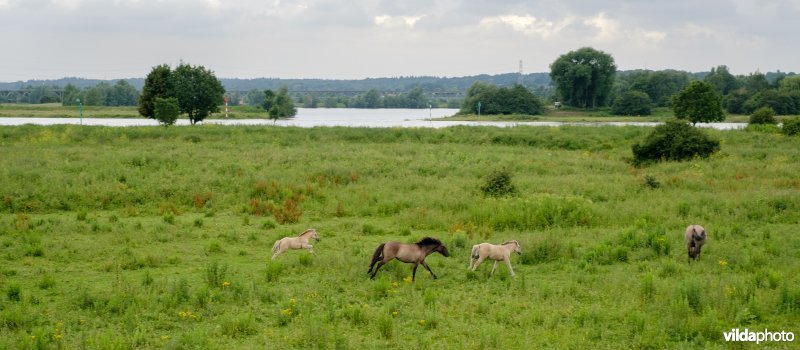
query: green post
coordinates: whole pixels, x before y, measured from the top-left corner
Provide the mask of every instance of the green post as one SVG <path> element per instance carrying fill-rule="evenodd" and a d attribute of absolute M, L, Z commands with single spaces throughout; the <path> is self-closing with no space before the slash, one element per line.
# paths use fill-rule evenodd
<path fill-rule="evenodd" d="M 80 119 L 80 125 L 82 125 L 83 112 L 82 105 L 80 98 L 77 98 L 76 101 L 79 107 Z"/>
<path fill-rule="evenodd" d="M 481 103 L 479 100 L 477 103 L 477 107 L 478 115 L 480 116 Z"/>

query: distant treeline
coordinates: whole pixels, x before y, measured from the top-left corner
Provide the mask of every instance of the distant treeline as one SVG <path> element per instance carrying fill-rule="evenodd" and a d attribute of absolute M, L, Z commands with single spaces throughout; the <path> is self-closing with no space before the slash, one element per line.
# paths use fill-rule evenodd
<path fill-rule="evenodd" d="M 728 113 L 737 114 L 749 114 L 761 107 L 770 107 L 778 114 L 800 114 L 800 77 L 795 73 L 773 72 L 763 73 L 757 72 L 746 75 L 732 75 L 726 66 L 713 67 L 710 72 L 694 73 L 672 70 L 653 71 L 645 70 L 623 71 L 618 72 L 612 90 L 612 101 L 618 101 L 615 97 L 621 97 L 631 92 L 643 93 L 653 106 L 660 107 L 671 107 L 671 98 L 685 87 L 693 80 L 703 80 L 714 86 L 715 91 L 723 97 L 723 106 Z"/>
<path fill-rule="evenodd" d="M 227 92 L 231 105 L 262 105 L 265 90 L 278 90 L 285 86 L 298 106 L 308 108 L 334 108 L 338 107 L 359 108 L 416 108 L 441 107 L 460 108 L 468 90 L 476 82 L 511 88 L 520 80 L 516 73 L 494 75 L 480 75 L 460 77 L 412 77 L 372 78 L 356 80 L 259 78 L 255 79 L 220 79 Z M 707 72 L 633 70 L 617 72 L 609 101 L 614 101 L 618 97 L 635 91 L 640 98 L 644 92 L 653 107 L 670 107 L 671 97 L 694 80 L 703 80 L 713 84 L 717 92 L 723 96 L 723 104 L 728 113 L 749 114 L 759 107 L 770 106 L 779 114 L 800 114 L 800 78 L 794 73 L 772 72 L 733 76 L 726 66 L 718 66 Z M 47 103 L 60 102 L 66 105 L 73 105 L 78 97 L 86 105 L 136 105 L 139 92 L 145 83 L 143 78 L 104 80 L 65 78 L 56 80 L 30 80 L 26 82 L 0 83 L 0 102 Z M 548 104 L 555 100 L 555 90 L 549 73 L 531 73 L 522 76 L 522 85 Z"/>

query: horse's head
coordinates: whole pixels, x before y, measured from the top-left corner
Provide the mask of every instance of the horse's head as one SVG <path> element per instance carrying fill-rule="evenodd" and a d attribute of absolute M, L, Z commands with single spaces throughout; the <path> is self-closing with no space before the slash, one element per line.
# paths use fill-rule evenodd
<path fill-rule="evenodd" d="M 309 239 L 314 239 L 319 242 L 320 238 L 315 229 L 309 229 L 299 235 L 301 236 L 299 237 L 305 237 Z"/>
<path fill-rule="evenodd" d="M 513 241 L 515 245 L 514 251 L 518 254 L 521 255 L 522 253 L 520 244 L 516 241 Z"/>
<path fill-rule="evenodd" d="M 447 257 L 449 257 L 449 252 L 447 248 L 442 244 L 435 248 L 434 251 L 438 252 L 444 256 Z"/>

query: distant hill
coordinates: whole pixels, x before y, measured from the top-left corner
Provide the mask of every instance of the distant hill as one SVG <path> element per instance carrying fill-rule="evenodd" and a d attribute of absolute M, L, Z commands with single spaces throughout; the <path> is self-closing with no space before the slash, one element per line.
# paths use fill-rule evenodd
<path fill-rule="evenodd" d="M 250 79 L 228 78 L 219 78 L 227 91 L 242 91 L 271 89 L 276 90 L 286 85 L 290 91 L 365 91 L 373 89 L 381 91 L 394 91 L 398 92 L 407 91 L 418 86 L 427 92 L 463 92 L 476 81 L 487 82 L 502 86 L 511 86 L 517 82 L 518 74 L 514 73 L 493 75 L 480 75 L 460 77 L 435 77 L 431 76 L 409 77 L 371 78 L 356 80 L 260 78 Z M 13 82 L 0 82 L 0 90 L 13 90 L 41 86 L 48 86 L 62 88 L 68 84 L 81 88 L 93 87 L 102 82 L 113 84 L 120 80 L 125 80 L 140 91 L 145 83 L 143 78 L 114 79 L 108 80 L 88 79 L 73 77 L 52 80 L 33 80 Z M 531 73 L 523 76 L 523 84 L 530 88 L 550 85 L 551 81 L 548 73 Z"/>

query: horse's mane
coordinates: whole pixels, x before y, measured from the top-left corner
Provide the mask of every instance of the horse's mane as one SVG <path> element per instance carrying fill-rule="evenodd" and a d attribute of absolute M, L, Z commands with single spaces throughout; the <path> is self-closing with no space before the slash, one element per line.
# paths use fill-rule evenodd
<path fill-rule="evenodd" d="M 509 241 L 504 242 L 500 245 L 513 244 L 519 244 L 518 241 L 514 240 L 511 240 Z"/>
<path fill-rule="evenodd" d="M 309 232 L 310 231 L 315 231 L 315 229 L 311 228 L 312 229 L 307 229 L 307 230 L 298 235 L 298 237 L 300 237 Z"/>
<path fill-rule="evenodd" d="M 443 244 L 440 240 L 430 237 L 426 237 L 415 243 L 416 245 L 421 246 L 441 245 Z"/>

